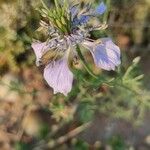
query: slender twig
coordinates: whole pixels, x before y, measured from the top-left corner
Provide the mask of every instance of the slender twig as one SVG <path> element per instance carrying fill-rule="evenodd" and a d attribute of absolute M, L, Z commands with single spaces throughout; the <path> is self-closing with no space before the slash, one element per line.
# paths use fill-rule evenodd
<path fill-rule="evenodd" d="M 79 134 L 86 129 L 91 125 L 91 122 L 87 122 L 89 123 L 86 123 L 76 128 L 65 135 L 60 137 L 54 141 L 50 141 L 48 144 L 48 148 L 52 148 L 51 149 L 56 147 L 57 146 L 58 146 L 64 143 L 70 139 L 74 137 Z"/>
<path fill-rule="evenodd" d="M 77 48 L 76 49 L 79 56 L 84 67 L 89 74 L 96 79 L 98 79 L 98 76 L 95 75 L 89 67 L 86 62 L 82 54 L 79 46 L 77 44 Z"/>

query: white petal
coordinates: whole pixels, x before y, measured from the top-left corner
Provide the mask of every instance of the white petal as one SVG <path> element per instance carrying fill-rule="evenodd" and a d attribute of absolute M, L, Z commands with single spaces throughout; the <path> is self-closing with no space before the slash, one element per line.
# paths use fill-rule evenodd
<path fill-rule="evenodd" d="M 47 82 L 49 85 L 50 86 L 54 89 L 54 94 L 59 93 L 57 92 L 63 93 L 66 97 L 67 95 L 71 90 L 72 88 L 73 79 L 73 75 L 71 71 L 70 71 L 68 66 L 67 61 L 64 57 L 63 59 L 61 59 L 55 62 L 56 63 L 50 63 L 49 66 L 48 64 L 44 70 L 44 77 Z"/>
<path fill-rule="evenodd" d="M 33 44 L 31 45 L 35 53 L 36 57 L 36 63 L 38 67 L 39 65 L 40 58 L 41 58 L 44 51 L 45 50 L 47 49 L 48 45 L 47 46 L 46 42 L 41 43 L 43 42 L 33 42 L 35 43 L 31 43 Z"/>

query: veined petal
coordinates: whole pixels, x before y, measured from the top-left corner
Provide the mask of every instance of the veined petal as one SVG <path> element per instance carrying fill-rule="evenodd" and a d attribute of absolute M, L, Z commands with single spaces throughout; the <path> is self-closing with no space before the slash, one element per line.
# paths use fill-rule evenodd
<path fill-rule="evenodd" d="M 85 41 L 82 43 L 84 47 L 85 47 L 91 51 L 89 52 L 91 52 L 94 59 L 95 64 L 99 67 L 106 70 L 115 70 L 115 67 L 119 65 L 121 63 L 120 56 L 120 50 L 118 46 L 114 44 L 110 38 L 102 38 L 101 41 L 101 43 L 98 43 L 98 44 L 94 42 Z"/>
<path fill-rule="evenodd" d="M 31 43 L 33 44 L 31 45 L 35 53 L 36 57 L 36 63 L 38 67 L 39 65 L 40 58 L 41 58 L 44 51 L 45 50 L 48 48 L 48 44 L 47 46 L 46 42 L 41 43 L 43 42 L 33 42 L 35 43 Z"/>
<path fill-rule="evenodd" d="M 67 59 L 63 58 L 64 59 L 61 59 L 53 63 L 48 64 L 45 68 L 44 71 L 44 77 L 45 79 L 49 85 L 50 86 L 54 89 L 54 94 L 59 93 L 57 92 L 63 93 L 66 97 L 67 95 L 71 90 L 72 88 L 73 79 L 73 75 L 71 71 L 70 71 L 67 63 Z"/>
<path fill-rule="evenodd" d="M 107 7 L 104 3 L 105 2 L 101 2 L 99 5 L 99 6 L 96 7 L 95 13 L 99 15 L 101 15 L 106 11 Z"/>

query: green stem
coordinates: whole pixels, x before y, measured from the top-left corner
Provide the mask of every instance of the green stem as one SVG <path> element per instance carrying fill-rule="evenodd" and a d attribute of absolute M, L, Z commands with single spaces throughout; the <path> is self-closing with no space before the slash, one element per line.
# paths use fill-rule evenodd
<path fill-rule="evenodd" d="M 49 9 L 46 5 L 43 0 L 40 0 L 44 8 L 49 11 Z"/>
<path fill-rule="evenodd" d="M 59 10 L 59 4 L 57 0 L 54 0 L 55 5 L 58 15 L 60 13 Z"/>
<path fill-rule="evenodd" d="M 96 79 L 98 79 L 98 78 L 91 70 L 87 64 L 82 54 L 79 46 L 78 47 L 78 44 L 76 49 L 79 56 L 81 60 L 83 65 L 89 74 Z"/>

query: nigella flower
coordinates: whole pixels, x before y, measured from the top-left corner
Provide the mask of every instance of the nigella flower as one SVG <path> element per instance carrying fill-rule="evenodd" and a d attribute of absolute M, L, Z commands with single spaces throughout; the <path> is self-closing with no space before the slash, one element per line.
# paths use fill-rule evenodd
<path fill-rule="evenodd" d="M 106 7 L 103 2 L 98 6 L 94 9 L 91 5 L 87 4 L 81 8 L 79 4 L 76 4 L 72 6 L 69 6 L 67 0 L 63 0 L 63 5 L 56 0 L 55 1 L 55 9 L 48 9 L 44 4 L 44 8 L 40 11 L 43 17 L 45 17 L 49 20 L 48 23 L 41 21 L 41 26 L 47 29 L 49 37 L 48 37 L 47 41 L 43 42 L 37 41 L 32 43 L 32 47 L 34 50 L 36 57 L 36 63 L 39 67 L 39 65 L 45 65 L 44 73 L 44 77 L 48 84 L 54 89 L 54 93 L 62 93 L 66 95 L 70 92 L 72 88 L 73 78 L 73 73 L 69 70 L 68 59 L 73 61 L 77 58 L 78 53 L 77 49 L 82 46 L 89 50 L 93 57 L 95 63 L 97 67 L 107 70 L 115 70 L 115 67 L 120 64 L 120 50 L 118 46 L 114 44 L 110 38 L 104 38 L 96 40 L 95 41 L 89 38 L 90 31 L 95 30 L 99 30 L 107 27 L 103 24 L 98 25 L 100 26 L 89 27 L 88 22 L 94 17 L 98 17 L 96 16 L 101 15 L 106 11 Z"/>

